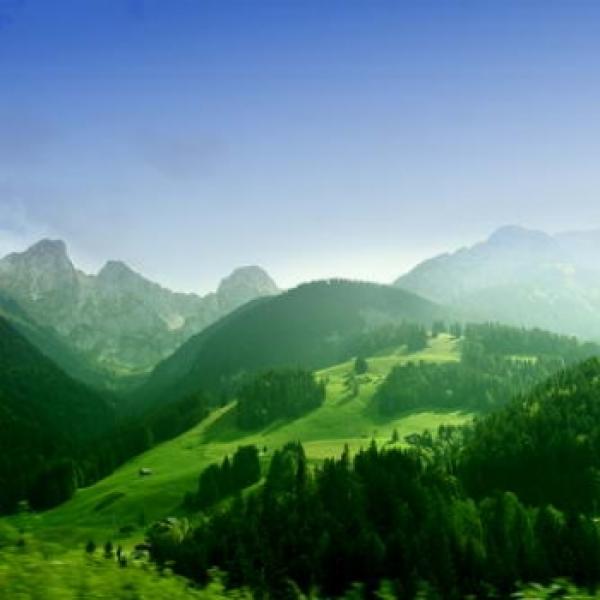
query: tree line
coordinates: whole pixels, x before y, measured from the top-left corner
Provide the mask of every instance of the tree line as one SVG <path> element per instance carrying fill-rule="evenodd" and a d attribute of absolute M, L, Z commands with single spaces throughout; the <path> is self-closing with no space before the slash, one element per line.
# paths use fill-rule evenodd
<path fill-rule="evenodd" d="M 458 409 L 479 412 L 488 412 L 504 405 L 515 396 L 525 393 L 564 367 L 600 353 L 600 347 L 591 343 L 580 343 L 574 338 L 554 334 L 536 329 L 530 330 L 491 323 L 466 325 L 460 344 L 460 358 L 458 362 L 438 363 L 412 362 L 394 367 L 374 395 L 374 403 L 382 415 L 389 416 L 417 408 L 442 409 Z M 447 329 L 439 322 L 435 330 L 439 332 Z"/>
<path fill-rule="evenodd" d="M 89 485 L 108 475 L 127 460 L 149 449 L 153 446 L 183 433 L 205 418 L 214 402 L 213 397 L 201 392 L 189 395 L 177 402 L 155 410 L 137 419 L 120 420 L 115 416 L 111 427 L 106 427 L 102 433 L 85 430 L 79 439 L 66 438 L 55 429 L 49 428 L 38 430 L 33 426 L 25 424 L 16 429 L 11 418 L 2 418 L 2 402 L 0 397 L 0 447 L 3 451 L 0 455 L 0 513 L 14 512 L 25 503 L 34 510 L 45 510 L 68 500 L 75 492 L 77 488 Z M 66 413 L 63 418 L 76 420 L 75 416 Z M 55 387 L 49 397 L 61 392 Z M 28 434 L 24 434 L 26 425 Z"/>
<path fill-rule="evenodd" d="M 410 354 L 426 348 L 429 335 L 426 327 L 416 323 L 404 322 L 397 324 L 391 323 L 387 325 L 370 329 L 353 336 L 346 342 L 344 350 L 340 358 L 340 362 L 356 356 L 372 356 L 382 351 L 404 346 Z"/>
<path fill-rule="evenodd" d="M 296 368 L 281 368 L 263 372 L 248 378 L 238 391 L 237 395 L 238 399 L 236 410 L 236 416 L 238 424 L 242 429 L 253 429 L 263 427 L 277 419 L 282 418 L 291 419 L 299 416 L 322 405 L 325 400 L 326 388 L 324 381 L 317 381 L 313 373 L 304 369 Z"/>
<path fill-rule="evenodd" d="M 263 488 L 245 497 L 238 495 L 228 508 L 177 536 L 156 534 L 150 537 L 153 558 L 160 564 L 170 564 L 179 573 L 202 583 L 213 565 L 225 570 L 229 587 L 249 586 L 256 597 L 294 597 L 312 592 L 328 597 L 341 596 L 358 582 L 363 594 L 412 599 L 419 590 L 429 589 L 427 597 L 457 599 L 469 594 L 482 598 L 494 598 L 512 593 L 518 581 L 547 581 L 559 574 L 585 586 L 600 582 L 600 532 L 593 518 L 575 513 L 563 513 L 547 504 L 529 509 L 512 491 L 493 491 L 479 500 L 468 497 L 459 480 L 434 461 L 427 461 L 419 449 L 381 451 L 374 443 L 351 459 L 347 450 L 337 459 L 330 459 L 314 469 L 309 468 L 302 446 L 295 442 L 275 452 Z"/>
<path fill-rule="evenodd" d="M 238 447 L 231 460 L 227 455 L 221 463 L 214 463 L 208 466 L 200 475 L 196 492 L 186 494 L 184 502 L 187 508 L 206 510 L 229 496 L 237 493 L 259 481 L 261 476 L 260 457 L 258 448 L 254 445 Z"/>

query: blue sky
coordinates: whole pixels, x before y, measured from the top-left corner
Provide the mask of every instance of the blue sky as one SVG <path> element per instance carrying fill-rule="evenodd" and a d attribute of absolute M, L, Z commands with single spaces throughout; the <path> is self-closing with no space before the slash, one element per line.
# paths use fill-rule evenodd
<path fill-rule="evenodd" d="M 516 223 L 551 231 L 600 227 L 600 3 L 571 1 L 462 1 L 244 0 L 0 0 L 0 252 L 19 249 L 40 236 L 64 237 L 75 260 L 87 270 L 95 270 L 107 259 L 120 258 L 150 277 L 176 289 L 207 291 L 236 265 L 261 264 L 285 287 L 303 280 L 335 275 L 389 281 L 419 260 L 440 251 L 479 240 L 501 224 Z"/>

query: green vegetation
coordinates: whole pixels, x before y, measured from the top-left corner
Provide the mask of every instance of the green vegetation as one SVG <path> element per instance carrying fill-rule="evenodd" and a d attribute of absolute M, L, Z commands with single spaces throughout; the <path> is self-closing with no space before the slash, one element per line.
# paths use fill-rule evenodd
<path fill-rule="evenodd" d="M 270 370 L 254 376 L 244 383 L 236 394 L 238 399 L 236 409 L 238 425 L 243 429 L 256 429 L 267 425 L 278 419 L 293 419 L 322 405 L 325 399 L 326 392 L 324 381 L 317 382 L 311 372 L 301 369 L 289 369 Z"/>
<path fill-rule="evenodd" d="M 317 589 L 320 596 L 335 597 L 346 593 L 354 582 L 360 582 L 366 594 L 378 591 L 384 580 L 394 597 L 408 600 L 414 598 L 421 584 L 429 585 L 435 597 L 460 598 L 470 594 L 479 598 L 504 597 L 515 589 L 515 581 L 545 581 L 559 572 L 581 585 L 591 585 L 600 581 L 600 530 L 592 518 L 563 514 L 546 505 L 528 510 L 512 492 L 499 492 L 476 503 L 463 492 L 459 483 L 439 460 L 426 461 L 419 450 L 388 449 L 381 452 L 373 442 L 367 450 L 361 450 L 351 462 L 348 450 L 311 471 L 301 444 L 289 444 L 274 454 L 264 486 L 245 498 L 240 497 L 225 510 L 178 536 L 151 535 L 152 556 L 160 564 L 171 563 L 176 571 L 202 583 L 210 565 L 226 569 L 231 587 L 249 586 L 258 597 L 288 597 L 292 583 L 306 593 Z"/>
<path fill-rule="evenodd" d="M 255 445 L 238 447 L 231 461 L 227 455 L 220 464 L 216 463 L 210 465 L 201 473 L 198 484 L 198 491 L 194 494 L 187 494 L 185 498 L 185 504 L 187 508 L 207 509 L 230 495 L 238 493 L 259 481 L 261 476 L 261 470 L 259 458 L 259 452 Z"/>
<path fill-rule="evenodd" d="M 113 411 L 104 398 L 84 385 L 72 380 L 36 349 L 5 320 L 0 317 L 0 447 L 0 512 L 14 509 L 19 501 L 27 499 L 37 508 L 45 508 L 68 498 L 74 490 L 77 479 L 85 483 L 86 473 L 76 471 L 73 461 L 81 447 L 110 430 L 114 425 Z"/>
<path fill-rule="evenodd" d="M 563 366 L 600 353 L 600 347 L 594 344 L 581 344 L 576 339 L 537 330 L 526 330 L 494 324 L 467 325 L 464 338 L 461 342 L 461 362 L 446 364 L 409 363 L 395 366 L 375 394 L 374 401 L 382 415 L 392 415 L 411 410 L 427 407 L 433 409 L 461 409 L 479 413 L 488 412 L 504 405 L 514 397 L 526 392 L 560 370 Z M 444 327 L 438 324 L 439 331 Z"/>
<path fill-rule="evenodd" d="M 476 423 L 467 437 L 460 473 L 468 489 L 474 496 L 481 496 L 495 489 L 513 490 L 524 501 L 531 504 L 548 502 L 566 510 L 597 514 L 600 495 L 600 367 L 599 359 L 592 359 L 575 368 L 560 372 L 523 398 L 518 398 L 503 409 Z"/>
<path fill-rule="evenodd" d="M 317 379 L 327 382 L 327 397 L 322 406 L 296 419 L 276 421 L 262 429 L 249 432 L 238 427 L 234 403 L 214 411 L 203 421 L 176 439 L 163 443 L 133 458 L 110 475 L 89 487 L 78 490 L 74 498 L 56 509 L 38 514 L 13 517 L 14 522 L 31 529 L 45 539 L 70 544 L 83 544 L 89 540 L 140 540 L 150 523 L 167 515 L 182 514 L 182 501 L 186 493 L 196 490 L 200 473 L 211 464 L 230 456 L 242 445 L 255 445 L 261 449 L 267 447 L 266 461 L 274 451 L 293 439 L 302 441 L 309 461 L 320 461 L 340 453 L 347 442 L 352 453 L 368 445 L 373 438 L 381 445 L 389 443 L 395 429 L 401 442 L 406 436 L 425 429 L 436 430 L 440 424 L 455 425 L 469 421 L 471 413 L 459 411 L 421 411 L 383 418 L 372 407 L 372 395 L 394 365 L 407 361 L 425 362 L 458 361 L 458 342 L 447 336 L 439 336 L 424 351 L 408 355 L 402 347 L 388 354 L 369 358 L 369 373 L 358 378 L 359 394 L 351 398 L 347 375 L 353 372 L 354 361 L 350 360 L 317 373 Z M 120 497 L 101 510 L 95 510 L 98 504 L 120 492 Z M 152 474 L 146 477 L 139 475 L 142 468 L 151 468 Z"/>
<path fill-rule="evenodd" d="M 359 356 L 355 359 L 354 366 L 354 371 L 356 375 L 363 375 L 367 373 L 369 368 L 367 360 L 363 356 Z"/>
<path fill-rule="evenodd" d="M 277 367 L 299 367 L 311 370 L 326 368 L 364 352 L 361 346 L 372 346 L 370 330 L 386 328 L 407 321 L 428 326 L 435 319 L 444 316 L 444 309 L 409 292 L 382 285 L 336 280 L 305 284 L 273 298 L 252 302 L 192 338 L 168 359 L 159 364 L 134 400 L 132 409 L 137 410 L 195 391 L 201 386 L 206 390 L 228 392 L 226 385 L 242 376 Z M 424 330 L 412 324 L 390 329 L 393 335 L 388 336 L 388 349 L 411 343 L 411 352 L 423 348 L 426 336 Z M 375 343 L 377 351 L 386 349 Z"/>
<path fill-rule="evenodd" d="M 470 324 L 466 326 L 464 334 L 470 353 L 474 357 L 480 355 L 509 357 L 514 356 L 530 356 L 558 359 L 566 363 L 575 363 L 600 353 L 600 345 L 589 342 L 581 342 L 575 337 L 561 335 L 538 329 L 529 329 L 513 327 L 496 323 L 484 323 L 482 324 Z"/>
<path fill-rule="evenodd" d="M 92 389 L 70 377 L 39 351 L 6 320 L 0 316 L 0 446 L 0 514 L 13 512 L 25 500 L 36 510 L 47 509 L 69 499 L 78 487 L 86 486 L 109 474 L 120 464 L 155 445 L 182 433 L 207 416 L 208 407 L 215 403 L 209 396 L 200 392 L 183 397 L 179 401 L 154 409 L 138 419 L 120 420 L 112 397 Z"/>
<path fill-rule="evenodd" d="M 412 363 L 395 367 L 375 395 L 374 401 L 382 415 L 393 415 L 423 407 L 446 410 L 459 409 L 477 412 L 486 412 L 505 404 L 515 395 L 528 390 L 561 367 L 561 363 L 523 360 L 512 360 L 500 359 L 488 361 L 484 370 L 481 366 L 476 367 L 463 360 L 459 363 L 441 365 L 435 364 L 420 365 Z"/>
<path fill-rule="evenodd" d="M 427 329 L 422 325 L 410 322 L 404 322 L 399 324 L 388 324 L 384 326 L 374 327 L 353 336 L 345 343 L 344 353 L 346 357 L 353 356 L 371 356 L 394 348 L 405 347 L 408 352 L 416 352 L 427 347 L 428 337 Z"/>
<path fill-rule="evenodd" d="M 600 362 L 592 360 L 565 372 L 560 367 L 598 352 L 598 346 L 538 331 L 528 331 L 491 324 L 448 327 L 438 320 L 434 335 L 424 338 L 420 324 L 377 327 L 345 337 L 336 347 L 345 360 L 313 373 L 303 366 L 226 372 L 211 393 L 196 390 L 87 438 L 71 437 L 28 487 L 34 509 L 67 501 L 47 512 L 28 512 L 26 505 L 6 521 L 26 534 L 3 544 L 0 530 L 0 558 L 11 567 L 0 571 L 0 582 L 36 597 L 40 579 L 24 574 L 38 565 L 41 574 L 56 560 L 67 566 L 48 592 L 68 597 L 90 590 L 119 596 L 126 589 L 143 597 L 157 573 L 128 558 L 147 533 L 153 558 L 202 585 L 209 583 L 208 568 L 215 565 L 226 572 L 225 584 L 279 597 L 313 592 L 328 596 L 347 594 L 357 580 L 365 593 L 391 594 L 407 600 L 419 592 L 450 598 L 471 594 L 486 598 L 515 591 L 517 580 L 550 583 L 558 573 L 583 586 L 600 582 L 600 535 L 593 519 L 597 510 L 600 442 L 597 433 Z M 223 587 L 214 580 L 209 590 L 188 589 L 184 580 L 169 576 L 156 585 L 157 593 L 223 597 Z M 29 344 L 11 329 L 7 329 L 28 351 L 17 355 L 19 364 L 3 366 L 17 391 L 23 391 L 20 380 L 35 372 L 27 366 Z M 106 478 L 75 491 L 76 484 L 92 482 L 124 463 Z M 491 413 L 464 430 L 461 426 L 482 413 Z M 112 424 L 117 415 L 100 396 Z M 56 368 L 58 381 L 72 381 Z M 29 407 L 29 397 L 20 396 L 24 408 Z M 562 477 L 552 473 L 558 464 Z M 47 544 L 58 544 L 50 553 Z"/>
<path fill-rule="evenodd" d="M 29 538 L 23 539 L 14 532 L 0 524 L 0 600 L 73 600 L 99 598 L 110 598 L 114 600 L 150 599 L 155 600 L 219 600 L 227 598 L 250 598 L 249 594 L 238 591 L 230 593 L 225 590 L 218 573 L 214 572 L 209 585 L 202 590 L 192 587 L 189 581 L 171 574 L 163 569 L 160 573 L 144 561 L 131 560 L 124 562 L 124 555 L 119 559 L 114 552 L 105 556 L 98 550 L 90 548 L 84 555 L 83 549 L 66 554 L 61 550 Z"/>

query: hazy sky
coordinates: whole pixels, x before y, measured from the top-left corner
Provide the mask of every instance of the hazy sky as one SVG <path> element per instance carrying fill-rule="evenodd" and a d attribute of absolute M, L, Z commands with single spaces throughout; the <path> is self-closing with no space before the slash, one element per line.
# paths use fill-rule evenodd
<path fill-rule="evenodd" d="M 109 258 L 121 258 L 141 272 L 176 289 L 206 291 L 238 264 L 261 264 L 283 285 L 333 275 L 389 281 L 422 257 L 480 239 L 502 224 L 515 223 L 550 230 L 600 227 L 600 1 L 461 1 L 243 0 L 0 0 L 0 253 L 21 248 L 41 235 L 65 238 L 77 263 L 93 271 Z"/>

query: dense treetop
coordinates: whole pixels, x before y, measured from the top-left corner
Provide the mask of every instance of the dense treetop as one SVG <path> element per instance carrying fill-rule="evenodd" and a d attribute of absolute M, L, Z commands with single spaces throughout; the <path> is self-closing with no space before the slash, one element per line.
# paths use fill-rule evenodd
<path fill-rule="evenodd" d="M 600 498 L 600 360 L 591 359 L 579 366 L 561 371 L 523 397 L 518 397 L 501 410 L 477 422 L 467 437 L 461 469 L 462 476 L 469 491 L 478 497 L 496 489 L 512 490 L 528 503 L 549 502 L 560 508 L 596 513 Z"/>

